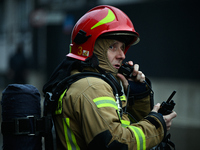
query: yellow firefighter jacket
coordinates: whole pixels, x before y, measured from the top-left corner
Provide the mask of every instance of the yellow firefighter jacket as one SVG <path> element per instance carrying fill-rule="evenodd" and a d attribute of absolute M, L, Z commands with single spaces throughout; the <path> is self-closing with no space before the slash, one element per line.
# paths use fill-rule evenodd
<path fill-rule="evenodd" d="M 72 84 L 69 89 L 66 89 L 64 93 L 60 97 L 58 103 L 58 107 L 55 113 L 54 119 L 54 123 L 57 135 L 57 150 L 107 150 L 105 149 L 114 150 L 142 150 L 149 149 L 161 142 L 164 136 L 166 128 L 164 121 L 161 115 L 156 113 L 150 112 L 150 107 L 149 96 L 142 99 L 136 100 L 133 105 L 128 107 L 128 111 L 136 118 L 141 120 L 136 123 L 131 123 L 129 119 L 127 113 L 120 117 L 116 103 L 116 100 L 113 94 L 113 90 L 110 85 L 101 79 L 94 77 L 87 77 L 79 80 Z M 122 96 L 123 106 L 127 105 L 126 104 L 126 98 Z"/>

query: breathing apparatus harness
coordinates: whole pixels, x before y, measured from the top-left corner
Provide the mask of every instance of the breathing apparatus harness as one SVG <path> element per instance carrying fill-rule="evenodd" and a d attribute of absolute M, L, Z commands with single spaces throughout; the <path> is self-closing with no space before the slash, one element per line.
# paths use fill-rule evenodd
<path fill-rule="evenodd" d="M 58 83 L 54 90 L 51 92 L 53 93 L 47 92 L 46 91 L 45 102 L 46 100 L 45 105 L 48 108 L 44 110 L 48 112 L 49 110 L 53 111 L 56 109 L 54 108 L 57 103 L 57 101 L 62 93 L 64 92 L 64 90 L 69 88 L 71 84 L 72 84 L 77 81 L 83 78 L 90 77 L 96 77 L 101 79 L 108 83 L 112 88 L 113 90 L 113 94 L 115 95 L 118 106 L 119 111 L 121 111 L 121 105 L 119 97 L 120 95 L 121 97 L 122 93 L 120 89 L 120 85 L 115 82 L 117 82 L 112 75 L 113 74 L 101 74 L 93 72 L 80 72 L 82 73 L 78 73 L 71 76 L 67 77 Z M 115 83 L 112 82 L 114 81 Z M 46 115 L 46 112 L 45 113 Z"/>

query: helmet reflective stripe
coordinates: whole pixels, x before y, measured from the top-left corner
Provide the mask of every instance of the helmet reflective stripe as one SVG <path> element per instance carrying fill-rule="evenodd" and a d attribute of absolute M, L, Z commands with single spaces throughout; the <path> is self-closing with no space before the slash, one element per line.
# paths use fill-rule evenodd
<path fill-rule="evenodd" d="M 111 22 L 115 19 L 115 16 L 113 12 L 109 9 L 108 8 L 108 13 L 106 17 L 101 20 L 92 27 L 91 26 L 91 30 L 101 25 Z"/>
<path fill-rule="evenodd" d="M 70 150 L 80 150 L 80 149 L 76 141 L 75 136 L 71 129 L 70 130 L 70 125 L 69 120 L 70 122 L 69 118 L 63 118 L 63 123 L 65 138 L 67 146 L 67 149 Z"/>
<path fill-rule="evenodd" d="M 128 128 L 130 128 L 134 133 L 136 140 L 137 146 L 137 150 L 146 150 L 146 143 L 145 136 L 143 132 L 140 128 L 133 126 L 128 126 Z"/>

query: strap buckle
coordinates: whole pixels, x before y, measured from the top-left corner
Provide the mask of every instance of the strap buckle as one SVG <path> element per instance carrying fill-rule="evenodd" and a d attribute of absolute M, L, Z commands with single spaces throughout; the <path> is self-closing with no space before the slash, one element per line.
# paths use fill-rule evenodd
<path fill-rule="evenodd" d="M 53 124 L 51 116 L 45 116 L 41 118 L 38 118 L 37 116 L 29 115 L 31 116 L 24 117 L 14 118 L 10 121 L 3 121 L 1 124 L 1 131 L 3 135 L 22 135 L 35 136 L 42 135 L 40 136 L 45 136 L 45 135 L 50 133 L 52 129 Z"/>
<path fill-rule="evenodd" d="M 31 116 L 33 115 L 30 116 L 18 118 L 15 118 L 14 121 L 14 129 L 15 127 L 14 134 L 17 135 L 22 135 L 35 136 L 36 134 L 36 120 L 35 116 Z"/>

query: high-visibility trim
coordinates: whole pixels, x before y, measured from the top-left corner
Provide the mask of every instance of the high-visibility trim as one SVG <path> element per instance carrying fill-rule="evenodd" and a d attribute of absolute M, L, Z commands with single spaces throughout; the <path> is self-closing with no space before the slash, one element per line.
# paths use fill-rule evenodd
<path fill-rule="evenodd" d="M 126 128 L 127 127 L 130 125 L 130 121 L 126 120 L 121 120 L 121 126 Z"/>
<path fill-rule="evenodd" d="M 69 118 L 63 118 L 63 123 L 65 138 L 67 146 L 67 149 L 70 150 L 80 150 L 80 149 L 76 141 L 75 136 L 71 129 L 70 128 Z"/>
<path fill-rule="evenodd" d="M 123 95 L 121 96 L 120 97 L 121 102 L 122 101 L 126 101 L 126 97 L 127 96 Z"/>
<path fill-rule="evenodd" d="M 115 16 L 113 12 L 109 9 L 108 12 L 107 16 L 101 20 L 92 27 L 91 26 L 91 30 L 101 25 L 111 22 L 115 19 Z"/>
<path fill-rule="evenodd" d="M 55 111 L 55 114 L 61 114 L 62 112 L 62 100 L 64 96 L 64 93 L 65 95 L 67 88 L 60 96 L 59 100 L 58 101 L 58 105 Z"/>
<path fill-rule="evenodd" d="M 116 109 L 117 111 L 118 109 L 118 108 L 114 98 L 110 97 L 99 97 L 94 99 L 93 100 L 93 101 L 96 105 L 98 108 L 105 107 L 112 107 Z"/>
<path fill-rule="evenodd" d="M 128 126 L 134 133 L 136 139 L 137 145 L 137 150 L 146 150 L 146 143 L 145 136 L 143 132 L 140 128 L 133 126 Z"/>

